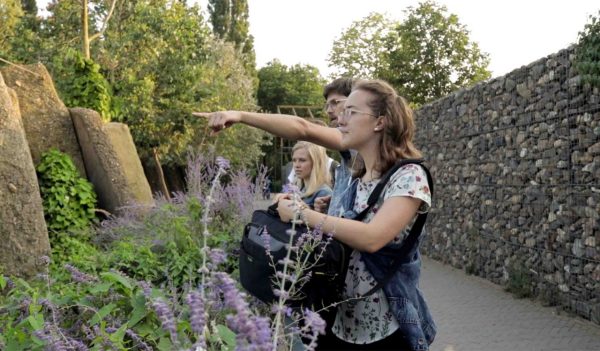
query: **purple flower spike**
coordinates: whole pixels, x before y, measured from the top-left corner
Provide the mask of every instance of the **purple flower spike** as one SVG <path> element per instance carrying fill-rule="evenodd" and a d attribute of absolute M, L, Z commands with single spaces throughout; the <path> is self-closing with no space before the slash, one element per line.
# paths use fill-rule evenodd
<path fill-rule="evenodd" d="M 220 156 L 217 156 L 216 159 L 216 163 L 221 169 L 226 170 L 230 168 L 230 161 Z"/>
<path fill-rule="evenodd" d="M 127 328 L 126 333 L 131 339 L 134 343 L 134 345 L 138 350 L 147 351 L 152 351 L 152 347 L 151 349 L 133 330 Z"/>
<path fill-rule="evenodd" d="M 225 261 L 227 257 L 226 252 L 221 249 L 214 248 L 209 251 L 209 256 L 210 260 L 215 266 L 225 262 Z"/>
<path fill-rule="evenodd" d="M 158 317 L 161 322 L 164 329 L 170 333 L 171 341 L 175 344 L 177 344 L 177 332 L 176 328 L 174 315 L 172 311 L 169 307 L 166 302 L 165 302 L 160 299 L 156 299 L 152 304 L 153 307 Z"/>
<path fill-rule="evenodd" d="M 230 329 L 236 333 L 237 345 L 237 350 L 243 350 L 272 351 L 271 339 L 270 318 L 252 316 L 248 303 L 244 299 L 246 296 L 237 289 L 235 281 L 225 273 L 219 271 L 214 277 L 220 282 L 219 287 L 222 292 L 226 306 L 235 310 L 236 315 L 230 315 L 226 316 L 227 324 Z"/>
<path fill-rule="evenodd" d="M 204 329 L 206 325 L 206 318 L 204 302 L 201 295 L 198 291 L 193 291 L 187 295 L 187 302 L 190 308 L 190 321 L 191 327 L 198 337 L 198 346 L 202 349 L 206 348 L 204 337 Z"/>
<path fill-rule="evenodd" d="M 71 276 L 72 280 L 78 283 L 85 283 L 94 282 L 98 280 L 96 277 L 87 274 L 80 271 L 75 267 L 69 264 L 65 264 L 64 267 L 66 269 L 71 273 Z"/>
<path fill-rule="evenodd" d="M 299 187 L 293 184 L 285 184 L 282 189 L 282 192 L 285 193 L 298 193 L 299 191 Z"/>

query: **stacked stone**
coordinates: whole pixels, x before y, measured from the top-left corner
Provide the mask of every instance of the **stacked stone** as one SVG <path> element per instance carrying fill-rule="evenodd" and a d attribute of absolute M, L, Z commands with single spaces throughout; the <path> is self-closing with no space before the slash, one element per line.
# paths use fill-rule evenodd
<path fill-rule="evenodd" d="M 598 89 L 582 83 L 573 65 L 573 47 L 520 68 L 508 74 L 457 92 L 422 107 L 417 113 L 417 144 L 425 154 L 436 180 L 435 202 L 423 250 L 428 255 L 499 283 L 509 280 L 515 267 L 531 276 L 534 290 L 555 289 L 579 313 L 588 318 L 595 313 L 600 313 L 600 252 L 597 247 L 600 236 L 600 97 Z"/>

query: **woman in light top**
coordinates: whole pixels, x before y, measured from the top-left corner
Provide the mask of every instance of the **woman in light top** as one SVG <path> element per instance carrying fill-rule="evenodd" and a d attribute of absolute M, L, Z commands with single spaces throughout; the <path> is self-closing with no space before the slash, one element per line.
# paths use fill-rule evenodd
<path fill-rule="evenodd" d="M 299 211 L 304 222 L 311 227 L 319 225 L 323 233 L 332 233 L 334 238 L 353 248 L 345 281 L 343 300 L 337 307 L 335 319 L 325 335 L 318 340 L 319 350 L 427 350 L 436 333 L 436 328 L 424 298 L 418 287 L 420 272 L 419 240 L 405 241 L 417 219 L 429 211 L 432 202 L 427 170 L 420 165 L 410 163 L 402 166 L 393 173 L 373 207 L 361 221 L 352 219 L 367 207 L 368 199 L 382 177 L 399 161 L 423 157 L 413 142 L 415 123 L 412 111 L 405 100 L 386 82 L 377 80 L 355 82 L 349 96 L 343 100 L 344 108 L 338 119 L 338 129 L 313 125 L 293 116 L 269 115 L 238 111 L 226 111 L 195 114 L 209 119 L 209 127 L 217 132 L 235 123 L 244 123 L 289 139 L 310 141 L 335 150 L 356 150 L 365 162 L 353 175 L 353 179 L 332 197 L 328 214 L 320 213 L 302 205 L 293 199 L 279 199 L 278 210 L 281 219 L 286 222 L 297 218 Z M 382 288 L 364 298 L 356 299 L 357 295 L 362 297 L 382 280 L 386 280 Z M 392 263 L 401 263 L 398 269 L 391 271 Z"/>

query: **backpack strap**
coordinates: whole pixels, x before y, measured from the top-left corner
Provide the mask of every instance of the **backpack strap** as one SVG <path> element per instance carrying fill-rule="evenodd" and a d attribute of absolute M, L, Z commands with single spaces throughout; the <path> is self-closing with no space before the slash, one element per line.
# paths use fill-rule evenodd
<path fill-rule="evenodd" d="M 390 280 L 403 262 L 402 258 L 409 253 L 418 240 L 427 218 L 427 213 L 419 213 L 408 235 L 403 241 L 402 245 L 396 254 L 394 259 L 391 264 L 387 275 L 366 293 L 359 298 L 366 298 L 385 286 Z M 419 164 L 425 171 L 432 196 L 434 183 L 429 169 L 422 164 L 424 160 L 406 159 L 398 162 L 384 175 L 371 194 L 368 200 L 368 207 L 360 213 L 355 219 L 362 220 L 366 214 L 376 202 L 388 181 L 395 172 L 401 167 L 407 164 Z"/>
<path fill-rule="evenodd" d="M 433 183 L 431 179 L 431 176 L 427 168 L 421 164 L 425 161 L 422 159 L 404 159 L 399 161 L 386 172 L 380 180 L 370 195 L 367 203 L 367 207 L 356 216 L 354 220 L 362 221 L 366 215 L 375 204 L 379 198 L 385 187 L 394 173 L 400 168 L 408 164 L 416 164 L 420 165 L 425 169 L 432 194 L 433 192 Z"/>

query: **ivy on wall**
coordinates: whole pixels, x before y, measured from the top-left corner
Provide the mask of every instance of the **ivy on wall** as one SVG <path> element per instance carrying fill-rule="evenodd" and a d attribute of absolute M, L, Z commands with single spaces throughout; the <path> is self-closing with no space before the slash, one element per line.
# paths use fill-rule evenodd
<path fill-rule="evenodd" d="M 36 167 L 45 217 L 48 228 L 51 232 L 59 232 L 77 229 L 82 229 L 88 226 L 95 217 L 95 210 L 97 202 L 97 196 L 91 183 L 80 176 L 74 164 L 68 155 L 55 149 L 51 149 L 42 155 L 40 164 Z"/>
<path fill-rule="evenodd" d="M 583 31 L 580 32 L 576 51 L 576 60 L 575 65 L 582 78 L 583 83 L 589 83 L 594 86 L 600 87 L 600 18 L 595 16 L 590 15 L 590 21 L 584 27 Z"/>
<path fill-rule="evenodd" d="M 58 82 L 65 104 L 69 107 L 83 107 L 92 109 L 98 112 L 106 122 L 111 121 L 112 95 L 110 85 L 101 72 L 101 67 L 91 59 L 86 59 L 77 51 L 70 51 L 66 56 L 65 62 L 62 63 L 66 72 L 65 79 Z"/>

